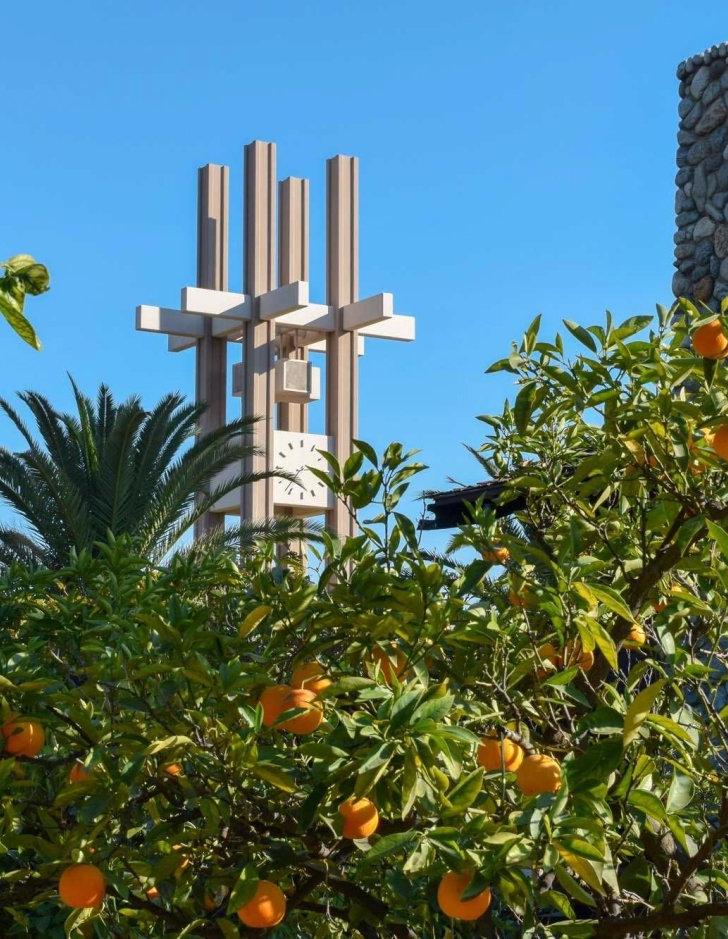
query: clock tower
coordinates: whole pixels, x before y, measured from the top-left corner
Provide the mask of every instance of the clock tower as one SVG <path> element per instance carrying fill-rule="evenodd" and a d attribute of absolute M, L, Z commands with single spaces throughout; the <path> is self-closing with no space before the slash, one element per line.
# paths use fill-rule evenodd
<path fill-rule="evenodd" d="M 328 465 L 320 451 L 329 451 L 342 463 L 352 452 L 352 440 L 358 436 L 358 363 L 366 338 L 414 340 L 414 317 L 396 315 L 391 292 L 358 299 L 358 158 L 338 155 L 326 161 L 326 295 L 322 304 L 309 299 L 309 180 L 291 177 L 276 182 L 276 145 L 255 140 L 244 148 L 243 292 L 228 290 L 229 167 L 207 164 L 198 173 L 197 258 L 197 285 L 182 288 L 179 309 L 142 305 L 135 311 L 138 330 L 167 334 L 169 351 L 196 350 L 196 400 L 207 405 L 200 430 L 207 433 L 226 422 L 228 348 L 241 350 L 231 370 L 232 394 L 241 398 L 243 415 L 258 418 L 251 441 L 260 453 L 250 458 L 246 471 L 282 470 L 296 479 L 266 478 L 227 495 L 202 519 L 196 530 L 198 535 L 222 525 L 226 514 L 235 514 L 254 522 L 278 515 L 325 516 L 328 529 L 341 538 L 354 533 L 351 516 L 310 468 L 325 470 Z M 325 433 L 309 432 L 308 408 L 324 394 Z M 315 358 L 325 356 L 325 388 Z"/>

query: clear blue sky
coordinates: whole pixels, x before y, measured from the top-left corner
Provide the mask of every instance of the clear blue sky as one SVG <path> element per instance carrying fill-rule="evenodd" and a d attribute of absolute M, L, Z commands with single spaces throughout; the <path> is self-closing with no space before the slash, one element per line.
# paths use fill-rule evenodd
<path fill-rule="evenodd" d="M 32 386 L 63 406 L 70 404 L 66 370 L 89 392 L 105 380 L 120 397 L 138 391 L 150 404 L 169 389 L 193 390 L 193 353 L 167 354 L 164 338 L 134 332 L 132 311 L 139 302 L 177 305 L 180 286 L 195 282 L 195 168 L 208 161 L 232 165 L 231 289 L 240 289 L 239 188 L 243 145 L 254 138 L 277 141 L 279 176 L 302 175 L 312 179 L 312 282 L 322 300 L 324 159 L 338 152 L 361 157 L 361 294 L 394 291 L 398 311 L 417 315 L 418 337 L 415 345 L 370 341 L 362 365 L 361 435 L 380 447 L 393 438 L 420 448 L 430 467 L 424 485 L 445 486 L 448 475 L 471 482 L 481 474 L 461 444 L 481 441 L 476 414 L 499 409 L 510 388 L 508 376 L 484 376 L 484 367 L 504 354 L 537 312 L 543 313 L 546 333 L 555 331 L 563 317 L 592 322 L 609 306 L 618 317 L 654 310 L 654 302 L 670 300 L 678 61 L 728 36 L 725 3 L 675 0 L 468 2 L 253 2 L 176 0 L 54 3 L 42 0 L 29 12 L 16 3 L 3 11 L 0 257 L 30 251 L 52 269 L 52 291 L 29 306 L 45 347 L 37 354 L 1 331 L 0 395 Z M 15 443 L 1 425 L 0 443 Z"/>

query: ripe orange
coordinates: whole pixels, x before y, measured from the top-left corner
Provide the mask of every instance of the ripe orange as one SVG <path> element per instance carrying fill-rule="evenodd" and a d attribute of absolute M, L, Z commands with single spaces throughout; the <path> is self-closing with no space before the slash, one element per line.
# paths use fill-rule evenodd
<path fill-rule="evenodd" d="M 728 337 L 723 333 L 719 319 L 715 319 L 701 326 L 693 333 L 692 340 L 693 347 L 698 356 L 710 359 L 716 359 L 724 357 L 728 352 Z"/>
<path fill-rule="evenodd" d="M 527 796 L 549 792 L 553 793 L 559 790 L 561 786 L 561 769 L 559 763 L 551 757 L 541 754 L 532 754 L 525 757 L 516 773 L 516 782 L 522 792 Z"/>
<path fill-rule="evenodd" d="M 158 889 L 155 885 L 146 890 L 146 895 L 149 900 L 154 900 L 158 898 L 160 894 Z"/>
<path fill-rule="evenodd" d="M 32 757 L 36 756 L 44 746 L 45 736 L 42 725 L 36 721 L 16 717 L 9 720 L 0 728 L 0 732 L 5 740 L 5 752 L 10 755 Z"/>
<path fill-rule="evenodd" d="M 563 661 L 559 652 L 552 643 L 545 643 L 539 647 L 538 652 L 541 660 L 545 662 L 548 661 L 557 669 L 562 667 Z M 538 666 L 536 670 L 536 675 L 539 680 L 543 680 L 551 671 Z"/>
<path fill-rule="evenodd" d="M 585 672 L 591 669 L 594 663 L 594 654 L 590 651 L 583 651 L 580 640 L 572 640 L 567 643 L 564 650 L 564 666 L 569 667 L 576 665 Z"/>
<path fill-rule="evenodd" d="M 285 709 L 283 703 L 286 696 L 291 689 L 288 685 L 273 685 L 265 688 L 259 698 L 259 702 L 263 710 L 263 724 L 267 727 L 273 726 Z"/>
<path fill-rule="evenodd" d="M 64 870 L 59 880 L 59 894 L 62 901 L 67 905 L 74 908 L 99 907 L 103 901 L 106 890 L 106 880 L 100 869 L 94 865 L 88 864 L 74 864 Z"/>
<path fill-rule="evenodd" d="M 317 661 L 310 662 L 299 664 L 293 671 L 291 679 L 291 686 L 294 688 L 306 688 L 312 691 L 316 694 L 319 694 L 333 683 L 326 677 L 325 670 L 321 663 Z"/>
<path fill-rule="evenodd" d="M 162 767 L 164 773 L 171 777 L 177 777 L 183 774 L 183 769 L 181 764 L 177 763 L 170 763 Z"/>
<path fill-rule="evenodd" d="M 488 887 L 480 893 L 468 900 L 461 900 L 462 896 L 472 880 L 472 873 L 460 873 L 451 871 L 444 875 L 438 886 L 437 895 L 438 905 L 444 914 L 452 918 L 467 921 L 473 921 L 481 917 L 489 908 L 491 901 L 491 892 Z"/>
<path fill-rule="evenodd" d="M 266 880 L 260 880 L 257 885 L 255 895 L 237 911 L 238 918 L 246 925 L 255 928 L 266 928 L 276 925 L 282 921 L 286 912 L 286 897 L 276 884 Z"/>
<path fill-rule="evenodd" d="M 386 651 L 378 645 L 372 649 L 371 657 L 375 663 L 379 665 L 380 671 L 384 680 L 387 684 L 392 684 L 396 675 L 399 680 L 404 676 L 407 668 L 407 658 L 402 651 L 398 649 Z M 392 654 L 394 657 L 394 664 L 392 661 Z"/>
<path fill-rule="evenodd" d="M 300 735 L 310 734 L 318 728 L 323 718 L 323 709 L 314 692 L 304 688 L 291 688 L 283 699 L 281 713 L 293 709 L 303 709 L 303 713 L 281 723 L 280 729 Z"/>
<path fill-rule="evenodd" d="M 338 810 L 344 819 L 342 830 L 342 837 L 352 839 L 362 839 L 367 838 L 377 830 L 379 823 L 379 816 L 377 808 L 372 801 L 366 798 L 353 798 L 341 803 Z"/>
<path fill-rule="evenodd" d="M 492 737 L 484 737 L 478 748 L 477 755 L 477 762 L 488 772 L 505 770 L 507 772 L 516 772 L 524 757 L 524 751 L 518 744 L 505 737 L 502 741 Z"/>
<path fill-rule="evenodd" d="M 728 460 L 728 424 L 726 425 L 722 425 L 716 429 L 711 442 L 711 445 L 716 454 L 723 459 Z"/>
<path fill-rule="evenodd" d="M 640 647 L 646 643 L 646 634 L 644 628 L 640 625 L 634 624 L 631 628 L 630 632 L 624 642 L 624 647 L 635 649 Z"/>
<path fill-rule="evenodd" d="M 91 778 L 91 772 L 80 761 L 76 761 L 69 771 L 68 779 L 69 783 L 76 783 L 85 781 Z"/>
<path fill-rule="evenodd" d="M 505 546 L 501 546 L 490 549 L 487 549 L 482 552 L 482 556 L 485 561 L 492 563 L 504 564 L 507 563 L 510 558 L 510 551 Z"/>

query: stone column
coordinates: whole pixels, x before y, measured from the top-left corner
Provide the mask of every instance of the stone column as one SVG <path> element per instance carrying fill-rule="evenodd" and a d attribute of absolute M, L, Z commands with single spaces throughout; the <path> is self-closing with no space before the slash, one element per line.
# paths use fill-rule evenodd
<path fill-rule="evenodd" d="M 728 296 L 728 43 L 722 43 L 684 61 L 677 68 L 680 100 L 677 160 L 676 195 L 675 273 L 672 285 L 674 294 L 703 302 L 716 310 L 724 297 Z"/>

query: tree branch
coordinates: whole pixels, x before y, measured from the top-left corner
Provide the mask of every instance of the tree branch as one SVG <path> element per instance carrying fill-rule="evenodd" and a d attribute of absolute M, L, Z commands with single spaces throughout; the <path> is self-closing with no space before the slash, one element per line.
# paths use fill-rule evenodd
<path fill-rule="evenodd" d="M 711 917 L 728 915 L 728 902 L 698 905 L 682 912 L 663 910 L 644 916 L 618 919 L 605 919 L 597 922 L 593 935 L 594 939 L 615 939 L 648 933 L 664 928 L 679 929 L 697 926 Z"/>

